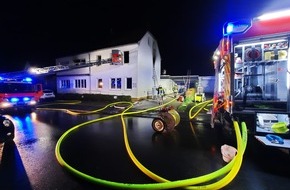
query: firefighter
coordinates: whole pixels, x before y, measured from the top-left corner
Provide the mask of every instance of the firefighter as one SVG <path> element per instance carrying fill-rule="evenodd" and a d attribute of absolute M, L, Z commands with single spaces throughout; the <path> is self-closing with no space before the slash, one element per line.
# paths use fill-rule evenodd
<path fill-rule="evenodd" d="M 174 94 L 174 98 L 176 98 L 178 93 L 178 86 L 175 84 L 172 88 Z"/>
<path fill-rule="evenodd" d="M 165 95 L 165 92 L 162 86 L 160 84 L 159 87 L 157 89 L 157 93 L 158 101 L 159 105 L 163 104 L 163 99 Z"/>

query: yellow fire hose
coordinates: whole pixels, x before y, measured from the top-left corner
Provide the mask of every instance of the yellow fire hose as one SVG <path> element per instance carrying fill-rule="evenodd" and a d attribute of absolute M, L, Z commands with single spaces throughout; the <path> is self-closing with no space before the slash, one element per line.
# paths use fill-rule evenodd
<path fill-rule="evenodd" d="M 204 108 L 205 110 L 205 107 L 209 105 L 209 104 L 213 102 L 213 99 L 207 101 L 194 105 L 196 106 L 191 107 L 191 109 L 189 111 L 189 119 L 191 120 L 197 116 Z M 197 110 L 199 111 L 194 112 L 196 113 L 192 115 L 193 109 L 197 107 L 201 107 Z"/>
<path fill-rule="evenodd" d="M 83 123 L 75 126 L 67 131 L 61 136 L 56 145 L 55 152 L 56 157 L 59 163 L 65 168 L 74 174 L 84 179 L 94 183 L 112 188 L 133 189 L 166 189 L 175 188 L 198 189 L 219 189 L 225 186 L 231 182 L 237 174 L 241 166 L 242 162 L 243 155 L 246 147 L 247 141 L 247 128 L 244 122 L 241 123 L 242 135 L 241 134 L 238 122 L 233 120 L 236 135 L 237 143 L 237 153 L 233 160 L 223 167 L 216 171 L 202 176 L 187 179 L 172 181 L 163 178 L 152 172 L 140 163 L 133 153 L 130 147 L 125 124 L 124 119 L 124 115 L 131 115 L 139 113 L 146 112 L 151 110 L 157 109 L 165 105 L 162 105 L 147 109 L 134 112 L 128 112 L 128 110 L 132 108 L 133 104 L 129 102 L 127 102 L 130 106 L 121 113 L 104 117 L 89 121 Z M 127 183 L 123 183 L 105 180 L 91 176 L 74 168 L 64 161 L 61 155 L 60 150 L 62 142 L 68 137 L 70 133 L 79 128 L 97 122 L 104 120 L 113 118 L 120 116 L 122 123 L 123 129 L 123 133 L 125 145 L 127 152 L 134 164 L 144 173 L 148 176 L 153 179 L 158 183 L 139 184 Z M 205 185 L 197 185 L 207 182 L 222 176 L 225 176 L 217 182 Z M 124 104 L 126 102 L 116 102 L 108 105 L 98 110 L 102 110 L 109 106 L 111 106 L 120 103 Z M 210 103 L 210 101 L 201 103 L 201 106 L 205 106 L 205 104 Z M 165 104 L 171 104 L 171 101 Z"/>

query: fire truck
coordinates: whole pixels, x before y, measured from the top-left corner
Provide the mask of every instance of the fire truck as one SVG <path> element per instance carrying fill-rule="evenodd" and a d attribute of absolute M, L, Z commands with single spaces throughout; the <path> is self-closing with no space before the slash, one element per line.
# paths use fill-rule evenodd
<path fill-rule="evenodd" d="M 33 110 L 38 103 L 40 99 L 41 96 L 43 95 L 42 86 L 41 84 L 35 84 L 32 79 L 33 78 L 28 77 L 22 78 L 21 79 L 17 78 L 6 78 L 0 77 L 0 109 L 1 113 L 5 113 L 7 111 L 28 110 Z"/>
<path fill-rule="evenodd" d="M 247 126 L 251 127 L 254 132 L 257 121 L 256 115 L 260 113 L 285 114 L 289 115 L 290 107 L 290 62 L 289 58 L 290 20 L 290 10 L 277 12 L 270 13 L 251 19 L 244 19 L 232 22 L 225 23 L 223 27 L 223 36 L 218 47 L 214 53 L 213 58 L 215 73 L 215 85 L 213 101 L 212 118 L 212 125 L 220 123 L 224 124 L 230 123 L 230 116 L 237 116 L 242 120 L 248 122 Z"/>

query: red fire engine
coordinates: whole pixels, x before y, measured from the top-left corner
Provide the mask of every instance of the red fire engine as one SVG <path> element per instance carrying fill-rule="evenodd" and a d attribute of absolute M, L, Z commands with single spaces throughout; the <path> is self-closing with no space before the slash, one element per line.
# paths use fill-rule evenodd
<path fill-rule="evenodd" d="M 258 112 L 284 113 L 289 115 L 290 109 L 290 62 L 289 57 L 290 21 L 290 10 L 266 14 L 256 18 L 252 19 L 226 23 L 223 28 L 223 38 L 220 43 L 214 54 L 214 63 L 216 82 L 215 80 L 214 98 L 214 102 L 212 114 L 212 124 L 219 122 L 224 123 L 233 115 L 237 115 L 246 119 L 251 118 L 251 123 L 246 126 L 256 126 L 256 116 Z"/>
<path fill-rule="evenodd" d="M 21 110 L 19 109 L 32 110 L 36 106 L 40 99 L 43 93 L 41 84 L 35 84 L 32 80 L 32 79 L 28 77 L 23 79 L 15 79 L 4 78 L 0 77 L 0 108 L 1 112 L 11 110 Z"/>

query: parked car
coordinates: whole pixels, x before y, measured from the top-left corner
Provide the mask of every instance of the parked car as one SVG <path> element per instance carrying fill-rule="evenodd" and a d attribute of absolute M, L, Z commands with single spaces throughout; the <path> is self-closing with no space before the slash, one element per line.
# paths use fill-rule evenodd
<path fill-rule="evenodd" d="M 15 135 L 15 131 L 14 131 L 15 129 L 14 125 L 12 121 L 6 117 L 2 115 L 0 115 L 0 143 L 6 142 L 10 140 L 13 140 Z"/>
<path fill-rule="evenodd" d="M 43 94 L 40 98 L 41 101 L 50 100 L 51 100 L 55 99 L 55 95 L 53 91 L 53 90 L 48 89 L 44 89 L 43 92 Z"/>

